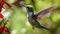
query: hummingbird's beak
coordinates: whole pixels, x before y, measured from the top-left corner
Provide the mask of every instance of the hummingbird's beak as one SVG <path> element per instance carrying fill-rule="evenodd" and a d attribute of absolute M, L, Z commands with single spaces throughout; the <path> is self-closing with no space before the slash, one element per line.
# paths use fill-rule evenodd
<path fill-rule="evenodd" d="M 22 6 L 27 8 L 28 7 L 33 7 L 30 5 L 25 5 L 24 1 L 20 1 L 19 5 L 20 4 Z"/>
<path fill-rule="evenodd" d="M 30 5 L 21 4 L 19 5 L 23 5 L 22 6 L 27 8 L 28 7 L 33 7 Z"/>
<path fill-rule="evenodd" d="M 28 6 L 22 5 L 23 7 L 27 7 Z"/>

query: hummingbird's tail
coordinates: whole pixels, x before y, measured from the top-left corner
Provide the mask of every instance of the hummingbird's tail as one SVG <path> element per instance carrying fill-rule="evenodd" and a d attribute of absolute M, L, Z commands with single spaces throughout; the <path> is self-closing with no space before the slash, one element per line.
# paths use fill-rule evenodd
<path fill-rule="evenodd" d="M 38 29 L 41 29 L 50 30 L 50 29 L 44 26 L 40 25 L 36 27 L 40 28 Z"/>
<path fill-rule="evenodd" d="M 34 18 L 33 18 L 35 21 L 34 25 L 35 23 L 35 27 L 39 28 L 40 29 L 50 30 L 50 29 L 42 25 Z"/>

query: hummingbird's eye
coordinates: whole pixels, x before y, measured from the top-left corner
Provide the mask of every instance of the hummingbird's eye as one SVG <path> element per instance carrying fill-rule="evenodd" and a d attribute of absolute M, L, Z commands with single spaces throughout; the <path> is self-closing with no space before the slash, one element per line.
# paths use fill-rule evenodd
<path fill-rule="evenodd" d="M 33 8 L 32 7 L 28 7 L 26 8 L 30 11 L 33 11 Z"/>

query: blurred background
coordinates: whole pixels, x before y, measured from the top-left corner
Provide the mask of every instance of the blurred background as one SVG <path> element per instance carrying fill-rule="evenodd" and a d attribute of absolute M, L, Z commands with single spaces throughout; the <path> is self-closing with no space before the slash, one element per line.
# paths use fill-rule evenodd
<path fill-rule="evenodd" d="M 60 26 L 59 28 L 60 24 L 60 0 L 33 0 L 33 3 L 32 0 L 6 0 L 6 2 L 10 3 L 12 6 L 12 8 L 15 10 L 10 9 L 6 6 L 7 7 L 5 11 L 7 12 L 2 13 L 6 16 L 5 17 L 8 21 L 7 25 L 6 25 L 9 30 L 11 33 L 12 34 L 60 34 Z M 25 1 L 24 2 L 25 5 L 29 5 L 33 6 L 34 12 L 35 13 L 37 13 L 44 9 L 48 8 L 52 6 L 56 8 L 52 11 L 52 12 L 47 15 L 47 17 L 45 17 L 45 18 L 40 20 L 39 22 L 43 25 L 54 30 L 53 32 L 47 31 L 49 30 L 37 29 L 39 28 L 32 29 L 32 26 L 29 24 L 27 16 L 27 12 L 26 8 L 21 6 L 20 3 L 21 1 Z M 4 10 L 3 9 L 3 11 L 4 11 Z"/>

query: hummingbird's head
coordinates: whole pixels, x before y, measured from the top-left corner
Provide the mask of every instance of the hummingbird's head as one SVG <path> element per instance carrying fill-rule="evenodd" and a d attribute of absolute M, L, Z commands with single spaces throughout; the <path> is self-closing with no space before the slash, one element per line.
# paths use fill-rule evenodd
<path fill-rule="evenodd" d="M 28 10 L 28 12 L 33 12 L 33 7 L 30 5 L 26 5 L 22 4 L 24 5 L 20 4 Z"/>
<path fill-rule="evenodd" d="M 33 12 L 33 8 L 31 7 L 26 7 L 28 11 L 29 12 Z"/>
<path fill-rule="evenodd" d="M 30 6 L 26 6 L 27 12 L 29 16 L 33 16 L 34 14 L 33 9 L 34 8 Z"/>

